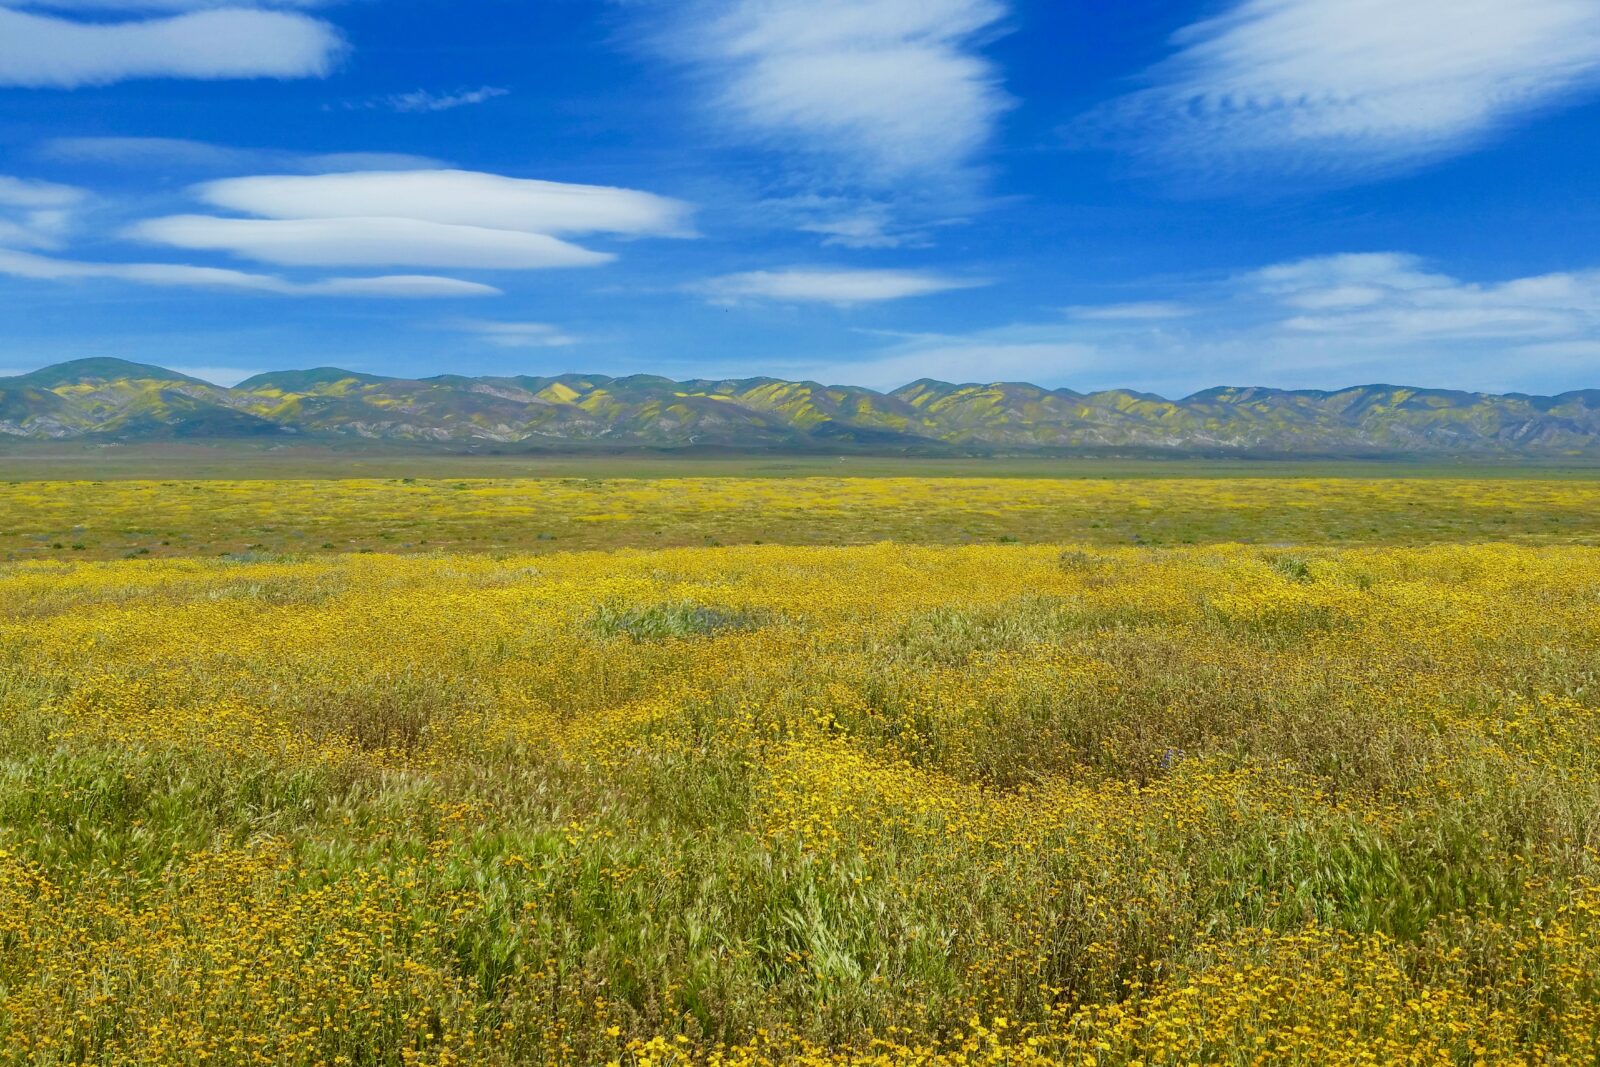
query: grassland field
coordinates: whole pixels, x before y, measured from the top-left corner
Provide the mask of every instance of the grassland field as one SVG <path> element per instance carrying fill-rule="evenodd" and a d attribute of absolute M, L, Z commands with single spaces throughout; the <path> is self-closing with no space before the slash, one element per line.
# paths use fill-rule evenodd
<path fill-rule="evenodd" d="M 0 561 L 431 551 L 541 553 L 590 549 L 697 547 L 750 543 L 842 545 L 888 541 L 937 544 L 1081 542 L 1112 545 L 1246 543 L 1410 544 L 1491 540 L 1536 544 L 1600 544 L 1600 479 L 1445 477 L 1260 476 L 1178 477 L 1161 470 L 1159 476 L 1057 478 L 888 474 L 871 477 L 801 475 L 782 477 L 678 475 L 647 477 L 115 480 L 60 482 L 15 480 L 0 482 Z"/>
<path fill-rule="evenodd" d="M 1274 458 L 1129 455 L 1087 453 L 1068 455 L 941 456 L 871 453 L 739 452 L 711 449 L 620 449 L 609 451 L 465 450 L 349 438 L 334 443 L 177 439 L 117 442 L 0 440 L 0 480 L 59 481 L 206 479 L 239 480 L 385 478 L 480 479 L 511 478 L 819 477 L 1122 478 L 1295 478 L 1310 477 L 1387 478 L 1600 479 L 1600 461 L 1575 455 L 1564 461 L 1464 455 L 1388 459 L 1289 457 Z"/>
<path fill-rule="evenodd" d="M 913 1065 L 1594 1064 L 1600 1055 L 1600 482 L 1579 472 L 1161 466 L 1058 471 L 884 465 L 854 478 L 802 463 L 792 471 L 568 467 L 531 479 L 504 468 L 412 468 L 338 479 L 238 470 L 130 469 L 91 481 L 0 467 L 0 1063 L 135 1065 Z"/>

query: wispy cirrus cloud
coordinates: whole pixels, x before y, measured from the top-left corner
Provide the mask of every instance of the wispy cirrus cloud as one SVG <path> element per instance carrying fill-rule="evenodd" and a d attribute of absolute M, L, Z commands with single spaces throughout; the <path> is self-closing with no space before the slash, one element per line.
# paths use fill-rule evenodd
<path fill-rule="evenodd" d="M 1068 315 L 1081 320 L 1120 321 L 1155 321 L 1185 318 L 1195 313 L 1195 309 L 1183 304 L 1169 301 L 1141 301 L 1128 303 L 1097 305 L 1077 305 L 1066 308 Z"/>
<path fill-rule="evenodd" d="M 487 320 L 483 319 L 459 319 L 449 324 L 452 328 L 465 332 L 492 346 L 511 349 L 524 348 L 555 348 L 568 347 L 579 343 L 579 338 L 556 326 L 547 323 Z"/>
<path fill-rule="evenodd" d="M 500 290 L 487 285 L 452 278 L 420 275 L 396 275 L 372 277 L 339 277 L 299 282 L 272 275 L 186 264 L 85 262 L 0 249 L 0 274 L 29 279 L 63 282 L 107 279 L 152 286 L 230 290 L 294 296 L 357 297 L 414 299 L 470 297 L 500 295 Z"/>
<path fill-rule="evenodd" d="M 259 172 L 268 171 L 311 174 L 352 171 L 446 169 L 450 165 L 437 159 L 410 154 L 378 152 L 310 153 L 233 146 L 180 138 L 108 136 L 58 137 L 43 142 L 35 151 L 38 157 L 49 161 L 127 169 L 178 169 L 199 172 Z"/>
<path fill-rule="evenodd" d="M 64 89 L 146 78 L 223 79 L 323 77 L 330 73 L 346 48 L 341 35 L 327 22 L 294 12 L 258 10 L 242 7 L 187 10 L 180 14 L 109 22 L 76 20 L 4 7 L 0 7 L 0 86 Z M 129 10 L 121 7 L 100 10 Z"/>
<path fill-rule="evenodd" d="M 403 93 L 391 94 L 347 105 L 353 109 L 371 109 L 382 108 L 401 113 L 434 113 L 482 103 L 509 95 L 511 90 L 501 87 L 483 86 L 475 89 L 460 89 L 450 92 L 438 93 L 421 89 Z"/>
<path fill-rule="evenodd" d="M 899 218 L 893 205 L 883 198 L 810 194 L 765 199 L 756 207 L 761 216 L 801 232 L 819 235 L 822 246 L 855 249 L 879 249 L 926 246 L 930 243 L 927 225 L 908 224 Z"/>
<path fill-rule="evenodd" d="M 791 303 L 824 303 L 842 306 L 889 301 L 987 285 L 987 280 L 961 278 L 925 271 L 899 270 L 788 268 L 780 270 L 742 272 L 718 277 L 698 284 L 694 288 L 715 303 L 729 304 L 757 300 Z"/>
<path fill-rule="evenodd" d="M 0 205 L 33 209 L 61 208 L 71 206 L 85 199 L 87 194 L 83 189 L 56 183 L 0 175 Z"/>
<path fill-rule="evenodd" d="M 49 249 L 60 247 L 72 223 L 73 213 L 88 197 L 87 191 L 72 186 L 0 175 L 0 246 L 25 247 Z"/>
<path fill-rule="evenodd" d="M 707 0 L 681 6 L 671 26 L 656 39 L 660 48 L 700 73 L 710 114 L 734 134 L 817 163 L 831 181 L 879 187 L 936 186 L 959 178 L 973 165 L 1010 102 L 994 66 L 979 49 L 1008 11 L 999 0 Z"/>
<path fill-rule="evenodd" d="M 1242 174 L 1265 173 L 1339 183 L 1404 170 L 1471 149 L 1503 128 L 1538 111 L 1600 86 L 1600 7 L 1587 0 L 1407 0 L 1236 0 L 1225 12 L 1186 27 L 1174 39 L 1176 54 L 1146 72 L 1146 86 L 1092 113 L 1087 123 L 1160 167 L 1181 169 L 1187 182 L 1226 183 Z"/>

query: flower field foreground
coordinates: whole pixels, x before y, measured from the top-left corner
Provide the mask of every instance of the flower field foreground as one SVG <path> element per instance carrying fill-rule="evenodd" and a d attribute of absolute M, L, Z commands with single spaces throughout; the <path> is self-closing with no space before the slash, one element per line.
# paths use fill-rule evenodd
<path fill-rule="evenodd" d="M 0 570 L 0 1062 L 36 1064 L 720 1064 L 1594 1063 L 1600 1028 L 1600 550 L 1569 545 L 1387 548 L 880 546 L 845 548 L 759 546 L 503 557 L 454 555 L 13 563 Z"/>

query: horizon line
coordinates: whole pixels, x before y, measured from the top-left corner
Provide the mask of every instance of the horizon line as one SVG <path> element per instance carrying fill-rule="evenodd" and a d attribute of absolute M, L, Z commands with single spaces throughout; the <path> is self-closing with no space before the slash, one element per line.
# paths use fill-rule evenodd
<path fill-rule="evenodd" d="M 1083 391 L 1068 386 L 1050 387 L 1019 379 L 953 381 L 925 376 L 888 389 L 845 383 L 828 383 L 808 378 L 787 378 L 775 375 L 717 376 L 679 379 L 646 371 L 620 375 L 571 371 L 548 374 L 463 374 L 448 372 L 418 377 L 359 371 L 333 365 L 265 370 L 247 376 L 229 386 L 198 375 L 156 364 L 108 356 L 91 356 L 46 364 L 30 370 L 0 377 L 0 385 L 81 364 L 120 363 L 132 368 L 150 369 L 226 391 L 248 389 L 248 383 L 278 375 L 336 373 L 346 377 L 332 380 L 361 379 L 383 382 L 427 384 L 451 379 L 482 382 L 529 378 L 541 380 L 588 379 L 611 383 L 649 378 L 675 385 L 706 383 L 776 382 L 828 389 L 851 389 L 886 397 L 922 384 L 962 389 L 979 389 L 1012 386 L 1086 398 L 1114 393 L 1152 399 L 1167 403 L 1183 403 L 1215 392 L 1252 392 L 1329 397 L 1344 393 L 1377 390 L 1405 391 L 1415 393 L 1539 400 L 1556 400 L 1600 391 L 1600 386 L 1580 387 L 1549 394 L 1514 391 L 1501 392 L 1380 382 L 1360 383 L 1334 388 L 1298 388 L 1264 385 L 1214 385 L 1175 398 L 1126 385 Z"/>

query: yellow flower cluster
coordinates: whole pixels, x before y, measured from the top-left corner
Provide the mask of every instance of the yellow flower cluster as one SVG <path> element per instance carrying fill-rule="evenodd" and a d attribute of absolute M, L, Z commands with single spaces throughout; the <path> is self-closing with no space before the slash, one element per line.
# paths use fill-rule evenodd
<path fill-rule="evenodd" d="M 1594 1063 L 1600 1048 L 1600 550 L 1577 546 L 1448 545 L 1407 548 L 924 546 L 884 543 L 846 548 L 760 546 L 504 556 L 449 554 L 8 563 L 0 578 L 0 1063 L 757 1065 Z"/>

